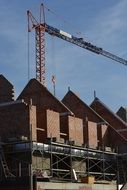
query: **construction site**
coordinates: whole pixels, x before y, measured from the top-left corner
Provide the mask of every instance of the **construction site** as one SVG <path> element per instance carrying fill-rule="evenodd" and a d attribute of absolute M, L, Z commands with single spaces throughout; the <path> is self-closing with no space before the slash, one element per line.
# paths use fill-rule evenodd
<path fill-rule="evenodd" d="M 14 95 L 14 86 L 2 73 L 0 76 L 0 190 L 53 190 L 51 189 L 60 190 L 119 190 L 119 186 L 122 185 L 122 190 L 126 189 L 127 175 L 127 109 L 122 107 L 115 113 L 95 95 L 93 100 L 89 106 L 74 92 L 69 88 L 62 100 L 57 99 L 56 95 L 51 93 L 45 85 L 45 33 L 55 36 L 75 45 L 85 49 L 92 53 L 99 54 L 120 63 L 127 65 L 127 61 L 86 41 L 85 41 L 63 31 L 48 25 L 44 19 L 44 5 L 40 5 L 43 17 L 43 22 L 36 20 L 30 11 L 27 11 L 28 21 L 28 33 L 35 29 L 36 51 L 36 78 L 31 78 L 15 100 Z M 53 82 L 55 92 L 55 76 Z"/>

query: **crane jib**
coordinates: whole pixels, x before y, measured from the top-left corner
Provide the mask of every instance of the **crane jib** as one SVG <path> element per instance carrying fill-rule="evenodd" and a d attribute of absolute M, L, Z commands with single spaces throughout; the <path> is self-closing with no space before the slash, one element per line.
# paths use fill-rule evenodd
<path fill-rule="evenodd" d="M 82 38 L 79 38 L 72 35 L 68 33 L 53 27 L 46 24 L 44 24 L 45 26 L 45 31 L 49 34 L 57 37 L 74 44 L 83 48 L 97 54 L 100 54 L 115 61 L 125 65 L 127 65 L 127 61 L 124 59 L 109 52 L 104 50 L 101 48 L 96 46 L 91 43 L 86 41 Z"/>

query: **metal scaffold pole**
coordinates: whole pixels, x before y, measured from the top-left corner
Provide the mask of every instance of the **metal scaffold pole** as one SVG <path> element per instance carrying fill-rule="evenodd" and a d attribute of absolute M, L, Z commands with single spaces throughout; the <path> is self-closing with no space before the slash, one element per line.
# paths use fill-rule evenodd
<path fill-rule="evenodd" d="M 30 176 L 29 174 L 30 180 L 29 178 L 30 184 L 30 190 L 33 190 L 33 176 L 32 163 L 32 126 L 30 123 L 30 161 L 29 168 Z M 30 109 L 31 109 L 31 108 L 30 107 Z"/>

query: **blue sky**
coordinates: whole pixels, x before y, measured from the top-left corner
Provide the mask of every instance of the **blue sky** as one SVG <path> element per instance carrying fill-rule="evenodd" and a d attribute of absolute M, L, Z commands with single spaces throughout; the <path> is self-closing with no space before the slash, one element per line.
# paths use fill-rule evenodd
<path fill-rule="evenodd" d="M 94 90 L 96 90 L 97 97 L 98 97 L 109 107 L 114 111 L 118 110 L 120 106 L 127 106 L 127 67 L 102 56 L 94 54 L 86 50 L 57 38 L 54 38 L 46 34 L 46 78 L 47 88 L 53 93 L 53 89 L 51 81 L 51 77 L 54 73 L 56 76 L 56 95 L 59 99 L 63 98 L 69 87 L 83 100 L 89 105 L 93 99 Z M 80 32 L 82 37 L 88 41 L 108 51 L 125 59 L 127 59 L 127 40 L 126 36 L 127 30 L 127 21 L 126 23 L 127 13 L 126 9 L 127 5 L 127 0 L 59 0 L 45 0 L 44 3 L 53 13 L 52 15 L 49 11 L 45 11 L 47 24 L 63 30 L 78 37 L 78 32 Z M 3 75 L 15 85 L 16 96 L 20 93 L 28 81 L 27 46 L 27 39 L 28 35 L 27 30 L 27 19 L 26 12 L 28 9 L 32 11 L 33 15 L 38 19 L 39 11 L 39 7 L 42 2 L 41 0 L 24 0 L 20 1 L 14 0 L 0 0 L 0 47 L 0 70 Z M 35 78 L 35 59 L 34 30 L 30 35 L 30 78 Z"/>

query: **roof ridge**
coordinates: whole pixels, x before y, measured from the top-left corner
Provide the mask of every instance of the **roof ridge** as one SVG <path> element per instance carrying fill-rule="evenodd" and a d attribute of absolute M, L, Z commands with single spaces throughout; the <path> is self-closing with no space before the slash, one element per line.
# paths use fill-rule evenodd
<path fill-rule="evenodd" d="M 107 106 L 98 98 L 95 98 L 93 102 L 96 101 L 100 102 L 108 111 L 112 114 L 120 121 L 125 125 L 126 125 L 127 128 L 127 123 L 124 121 L 114 112 Z M 92 103 L 91 104 L 92 106 Z"/>
<path fill-rule="evenodd" d="M 50 92 L 51 91 L 40 82 L 35 78 L 30 79 L 29 81 L 20 94 L 17 99 L 19 99 L 23 92 L 25 88 L 27 88 L 28 85 L 34 81 L 35 81 L 39 84 L 41 88 L 45 88 L 46 92 L 47 90 L 49 94 L 50 93 L 51 96 L 54 96 L 52 97 L 56 99 L 56 101 L 57 101 L 63 106 L 65 107 L 63 108 L 66 108 L 71 115 L 75 115 L 74 114 L 66 105 L 64 105 L 64 103 L 57 98 L 57 97 L 52 94 L 52 92 Z"/>

